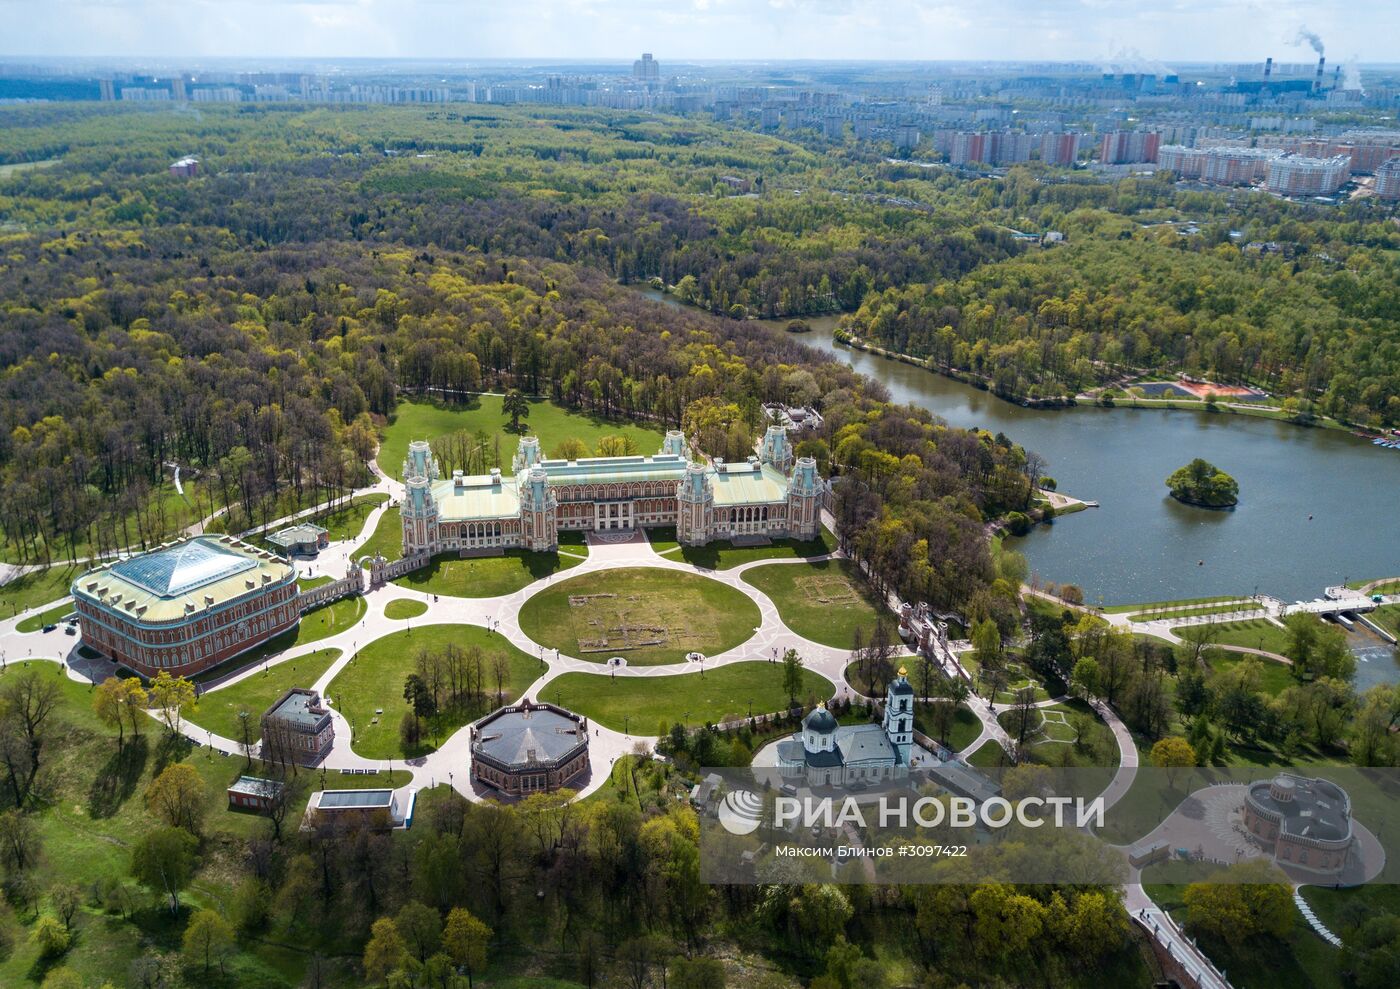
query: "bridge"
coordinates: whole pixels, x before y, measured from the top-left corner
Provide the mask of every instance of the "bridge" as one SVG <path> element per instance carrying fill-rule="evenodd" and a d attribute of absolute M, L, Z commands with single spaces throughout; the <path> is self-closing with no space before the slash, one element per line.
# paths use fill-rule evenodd
<path fill-rule="evenodd" d="M 1287 604 L 1280 602 L 1277 613 L 1281 616 L 1302 613 L 1306 613 L 1321 616 L 1333 616 L 1345 613 L 1359 613 L 1371 611 L 1385 604 L 1400 601 L 1400 595 L 1380 595 L 1379 602 L 1361 591 L 1343 586 L 1335 586 L 1326 588 L 1323 598 L 1310 601 Z"/>

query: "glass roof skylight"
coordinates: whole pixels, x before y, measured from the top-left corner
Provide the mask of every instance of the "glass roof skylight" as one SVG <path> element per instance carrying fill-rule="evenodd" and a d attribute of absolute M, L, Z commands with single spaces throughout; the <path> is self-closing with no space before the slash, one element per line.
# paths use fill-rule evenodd
<path fill-rule="evenodd" d="M 186 542 L 139 556 L 113 565 L 112 572 L 147 591 L 162 597 L 181 596 L 206 585 L 257 567 L 257 560 L 226 548 L 212 540 L 193 539 Z"/>

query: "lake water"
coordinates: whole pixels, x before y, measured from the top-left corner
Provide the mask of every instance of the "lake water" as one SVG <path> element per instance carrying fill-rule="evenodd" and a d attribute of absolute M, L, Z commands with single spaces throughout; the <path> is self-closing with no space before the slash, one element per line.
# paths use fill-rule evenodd
<path fill-rule="evenodd" d="M 955 426 L 999 431 L 1046 458 L 1060 491 L 1102 505 L 1035 528 L 1028 537 L 1011 541 L 1044 580 L 1078 584 L 1090 603 L 1110 604 L 1261 592 L 1289 601 L 1319 597 L 1325 587 L 1345 580 L 1400 575 L 1400 451 L 1382 449 L 1349 434 L 1236 415 L 1167 410 L 1104 409 L 1084 406 L 1061 410 L 1026 409 L 969 386 L 913 366 L 835 344 L 830 336 L 837 317 L 808 318 L 812 330 L 801 341 L 884 383 L 895 400 L 920 405 Z M 1194 457 L 1205 458 L 1238 478 L 1241 503 L 1231 512 L 1185 507 L 1168 496 L 1164 478 Z M 780 333 L 787 320 L 764 323 Z M 658 292 L 651 297 L 678 304 Z"/>

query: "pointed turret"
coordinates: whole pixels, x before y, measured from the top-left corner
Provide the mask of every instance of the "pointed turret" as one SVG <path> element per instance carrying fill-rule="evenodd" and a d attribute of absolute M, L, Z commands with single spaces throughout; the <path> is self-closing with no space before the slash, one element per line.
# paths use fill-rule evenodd
<path fill-rule="evenodd" d="M 768 427 L 762 440 L 759 455 L 761 462 L 770 464 L 786 475 L 791 470 L 794 456 L 787 432 L 783 426 L 775 424 Z"/>
<path fill-rule="evenodd" d="M 679 430 L 668 430 L 663 441 L 662 453 L 679 457 L 685 459 L 689 459 L 690 453 L 684 433 Z"/>
<path fill-rule="evenodd" d="M 513 470 L 515 474 L 520 475 L 525 473 L 531 468 L 539 464 L 542 458 L 540 445 L 538 437 L 531 435 L 521 437 L 516 453 L 513 459 Z"/>
<path fill-rule="evenodd" d="M 403 477 L 405 481 L 417 477 L 425 478 L 430 481 L 438 480 L 441 476 L 439 467 L 436 460 L 433 456 L 429 442 L 425 440 L 415 440 L 410 443 L 407 456 L 402 466 Z"/>

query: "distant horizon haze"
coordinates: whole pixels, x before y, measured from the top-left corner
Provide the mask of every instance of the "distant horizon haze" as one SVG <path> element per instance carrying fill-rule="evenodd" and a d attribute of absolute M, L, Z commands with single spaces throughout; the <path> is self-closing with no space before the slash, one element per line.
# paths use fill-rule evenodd
<path fill-rule="evenodd" d="M 731 62 L 838 61 L 940 62 L 1082 62 L 1149 71 L 1174 63 L 1310 62 L 1323 47 L 1330 64 L 1400 62 L 1400 5 L 1377 0 L 1259 3 L 1254 0 L 991 0 L 952 2 L 893 0 L 538 0 L 528 8 L 445 0 L 0 0 L 6 58 L 169 59 L 230 58 L 251 60 L 378 59 L 627 62 L 648 50 L 662 63 Z"/>

